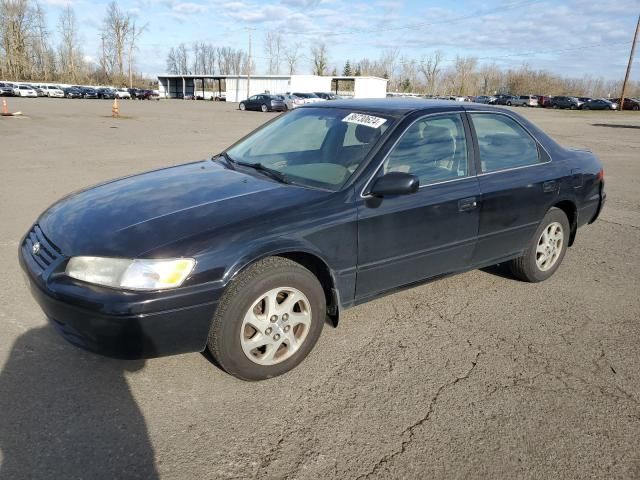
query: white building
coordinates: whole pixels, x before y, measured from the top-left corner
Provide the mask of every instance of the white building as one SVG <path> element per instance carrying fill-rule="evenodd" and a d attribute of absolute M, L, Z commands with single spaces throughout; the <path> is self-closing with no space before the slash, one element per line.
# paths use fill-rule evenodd
<path fill-rule="evenodd" d="M 299 92 L 303 93 L 318 92 L 332 92 L 357 98 L 386 98 L 387 80 L 383 78 L 373 77 L 353 76 L 349 77 L 339 76 L 293 75 L 251 75 L 249 79 L 244 75 L 167 75 L 158 76 L 160 96 L 164 98 L 189 98 L 194 97 L 208 99 L 223 96 L 230 102 L 239 102 L 253 95 L 261 93 L 276 93 Z"/>

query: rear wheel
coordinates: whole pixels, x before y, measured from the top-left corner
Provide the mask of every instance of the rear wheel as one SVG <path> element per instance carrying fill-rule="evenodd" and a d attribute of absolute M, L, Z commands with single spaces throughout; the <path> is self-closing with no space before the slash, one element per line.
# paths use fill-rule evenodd
<path fill-rule="evenodd" d="M 262 104 L 261 107 L 261 111 L 263 112 L 267 112 L 268 110 L 268 108 L 266 104 Z"/>
<path fill-rule="evenodd" d="M 640 110 L 640 106 L 636 105 L 635 104 L 632 108 L 633 111 L 637 111 Z"/>
<path fill-rule="evenodd" d="M 514 275 L 522 280 L 530 282 L 538 282 L 543 281 L 552 276 L 559 267 L 565 255 L 570 235 L 570 226 L 566 214 L 561 210 L 554 207 L 547 212 L 522 256 L 510 261 L 510 268 Z"/>
<path fill-rule="evenodd" d="M 239 108 L 241 111 L 245 111 L 246 109 L 246 105 L 244 103 L 240 103 Z"/>
<path fill-rule="evenodd" d="M 239 275 L 232 283 L 223 296 L 216 312 L 209 335 L 207 347 L 217 364 L 229 374 L 245 380 L 261 380 L 280 375 L 294 368 L 309 354 L 320 336 L 326 316 L 326 303 L 323 289 L 316 277 L 304 267 L 290 260 L 279 257 L 270 257 L 257 262 Z"/>
<path fill-rule="evenodd" d="M 584 110 L 590 110 L 590 107 L 587 105 L 586 105 L 581 108 Z"/>
<path fill-rule="evenodd" d="M 507 103 L 506 101 L 506 105 L 508 106 L 511 106 L 512 104 L 512 103 L 508 101 Z"/>

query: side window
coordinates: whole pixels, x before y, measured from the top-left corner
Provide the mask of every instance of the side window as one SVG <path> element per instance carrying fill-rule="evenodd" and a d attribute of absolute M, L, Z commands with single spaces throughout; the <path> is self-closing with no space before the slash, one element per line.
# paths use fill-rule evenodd
<path fill-rule="evenodd" d="M 451 114 L 428 117 L 418 120 L 407 129 L 389 154 L 384 166 L 384 173 L 395 171 L 406 172 L 417 176 L 420 181 L 420 186 L 467 176 L 468 170 L 467 148 L 463 123 L 460 114 Z"/>
<path fill-rule="evenodd" d="M 540 162 L 537 144 L 529 134 L 516 122 L 507 116 L 498 114 L 470 113 L 478 140 L 482 173 L 536 164 Z"/>

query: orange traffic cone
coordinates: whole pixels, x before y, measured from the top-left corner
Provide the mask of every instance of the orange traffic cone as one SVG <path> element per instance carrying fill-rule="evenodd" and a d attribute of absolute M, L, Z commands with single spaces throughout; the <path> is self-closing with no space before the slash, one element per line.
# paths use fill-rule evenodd
<path fill-rule="evenodd" d="M 119 109 L 117 96 L 114 100 L 112 107 L 112 117 L 116 118 L 119 117 Z"/>
<path fill-rule="evenodd" d="M 2 99 L 2 115 L 7 116 L 9 115 L 8 106 L 6 100 L 7 99 Z"/>

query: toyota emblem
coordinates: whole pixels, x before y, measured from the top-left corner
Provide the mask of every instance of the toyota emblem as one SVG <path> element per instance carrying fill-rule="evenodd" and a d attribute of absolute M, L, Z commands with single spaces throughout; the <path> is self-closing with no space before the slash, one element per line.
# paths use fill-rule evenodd
<path fill-rule="evenodd" d="M 36 242 L 32 247 L 32 253 L 33 255 L 37 255 L 39 252 L 41 248 L 40 242 Z"/>

